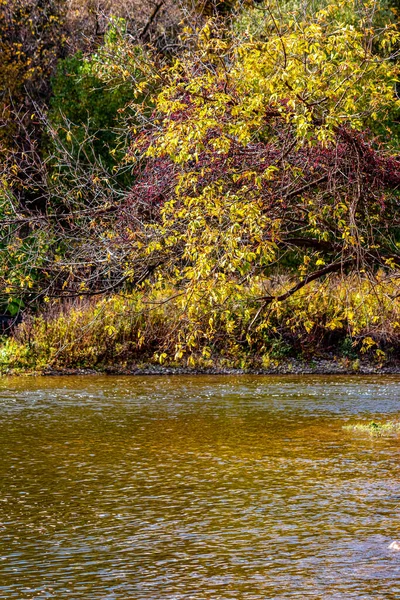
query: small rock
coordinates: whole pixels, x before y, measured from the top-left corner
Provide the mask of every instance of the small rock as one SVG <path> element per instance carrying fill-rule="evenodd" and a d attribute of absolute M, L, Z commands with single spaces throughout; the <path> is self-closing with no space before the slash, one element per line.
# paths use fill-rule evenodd
<path fill-rule="evenodd" d="M 389 546 L 388 545 L 388 549 L 396 551 L 400 551 L 400 542 L 396 540 L 396 541 L 391 542 Z"/>

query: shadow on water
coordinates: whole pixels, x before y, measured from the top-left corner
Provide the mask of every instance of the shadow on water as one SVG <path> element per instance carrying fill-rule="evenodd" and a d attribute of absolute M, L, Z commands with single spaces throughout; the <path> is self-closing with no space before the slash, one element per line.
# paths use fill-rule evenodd
<path fill-rule="evenodd" d="M 343 430 L 343 425 L 358 421 L 396 419 L 400 413 L 400 378 L 213 376 L 179 377 L 145 377 L 25 378 L 0 380 L 0 597 L 7 599 L 69 599 L 206 600 L 283 598 L 370 599 L 400 597 L 400 554 L 388 550 L 389 542 L 400 537 L 399 438 L 358 438 Z"/>

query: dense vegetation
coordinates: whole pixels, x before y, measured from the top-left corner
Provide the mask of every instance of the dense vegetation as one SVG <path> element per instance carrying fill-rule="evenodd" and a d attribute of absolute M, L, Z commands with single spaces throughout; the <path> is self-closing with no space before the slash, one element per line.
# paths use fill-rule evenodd
<path fill-rule="evenodd" d="M 400 262 L 400 134 L 399 63 L 400 41 L 396 4 L 388 1 L 348 0 L 332 3 L 327 0 L 222 1 L 193 3 L 143 2 L 65 3 L 60 0 L 0 0 L 0 162 L 0 304 L 4 336 L 0 353 L 3 370 L 85 366 L 92 367 L 149 362 L 195 366 L 264 366 L 290 356 L 307 358 L 326 352 L 356 363 L 363 354 L 381 363 L 400 350 L 400 291 L 398 285 Z"/>

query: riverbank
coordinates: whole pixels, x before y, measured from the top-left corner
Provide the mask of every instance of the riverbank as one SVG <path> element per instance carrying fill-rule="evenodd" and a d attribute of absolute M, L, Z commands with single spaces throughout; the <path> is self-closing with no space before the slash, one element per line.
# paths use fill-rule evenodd
<path fill-rule="evenodd" d="M 128 367 L 118 366 L 93 369 L 85 368 L 45 369 L 39 372 L 25 372 L 26 375 L 61 376 L 86 376 L 103 374 L 113 376 L 142 376 L 207 375 L 243 375 L 247 374 L 254 375 L 400 375 L 400 361 L 396 359 L 385 364 L 377 364 L 367 360 L 361 361 L 350 361 L 342 359 L 325 358 L 308 361 L 290 359 L 278 362 L 266 368 L 253 368 L 245 369 L 216 367 L 208 368 L 197 368 L 155 365 L 154 364 L 134 365 Z"/>
<path fill-rule="evenodd" d="M 261 315 L 258 305 L 250 300 L 262 291 L 258 289 L 248 290 L 248 297 L 227 297 L 218 312 L 210 312 L 210 298 L 203 298 L 193 314 L 186 308 L 185 297 L 172 289 L 154 290 L 151 295 L 138 291 L 123 296 L 117 295 L 100 299 L 77 299 L 73 302 L 48 304 L 40 314 L 25 315 L 23 321 L 9 334 L 0 341 L 0 374 L 46 373 L 175 374 L 217 373 L 308 374 L 400 374 L 400 299 L 396 294 L 395 284 L 387 280 L 371 287 L 369 282 L 348 277 L 319 283 L 313 282 L 292 297 L 271 306 Z M 288 284 L 280 281 L 280 290 Z"/>

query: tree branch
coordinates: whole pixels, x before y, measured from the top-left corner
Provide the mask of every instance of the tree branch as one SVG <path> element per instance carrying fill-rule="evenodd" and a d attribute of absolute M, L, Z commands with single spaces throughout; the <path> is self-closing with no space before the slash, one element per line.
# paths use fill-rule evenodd
<path fill-rule="evenodd" d="M 311 282 L 318 279 L 323 276 L 331 273 L 338 272 L 349 266 L 355 262 L 354 257 L 343 261 L 339 261 L 326 266 L 325 267 L 306 276 L 303 280 L 299 282 L 283 294 L 276 296 L 262 296 L 256 299 L 258 301 L 264 301 L 264 307 L 275 301 L 280 302 L 285 300 L 290 297 L 299 290 Z"/>
<path fill-rule="evenodd" d="M 149 18 L 145 26 L 139 36 L 139 39 L 143 40 L 148 32 L 149 29 L 155 19 L 157 15 L 164 3 L 164 0 L 163 0 L 157 4 L 154 8 L 154 9 Z"/>

